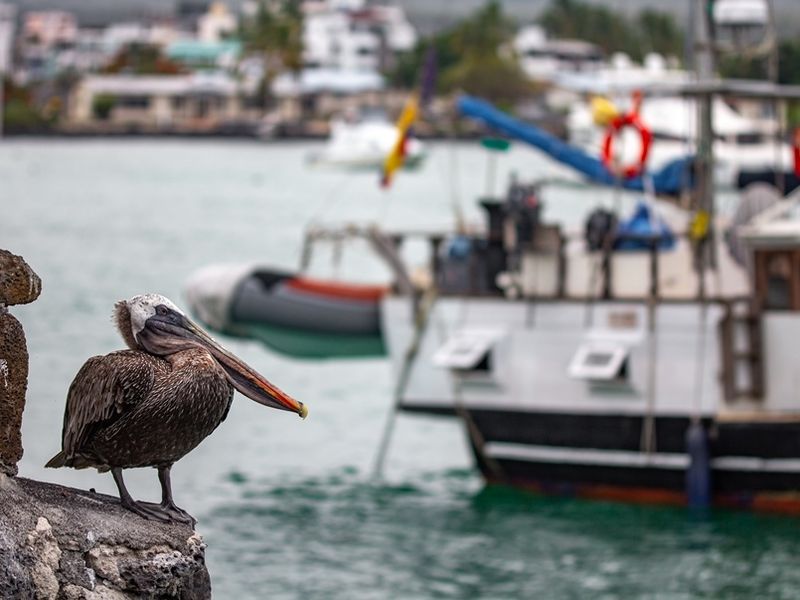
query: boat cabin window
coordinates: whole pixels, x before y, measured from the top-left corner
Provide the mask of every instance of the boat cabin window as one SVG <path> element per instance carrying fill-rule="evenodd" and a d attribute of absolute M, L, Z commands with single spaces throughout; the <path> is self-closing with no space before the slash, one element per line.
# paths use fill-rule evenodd
<path fill-rule="evenodd" d="M 624 344 L 611 342 L 590 342 L 580 346 L 573 357 L 568 370 L 570 377 L 581 379 L 599 381 L 626 381 L 628 376 L 628 348 Z"/>
<path fill-rule="evenodd" d="M 775 310 L 800 310 L 800 250 L 756 250 L 755 255 L 755 274 L 756 294 L 760 309 Z"/>

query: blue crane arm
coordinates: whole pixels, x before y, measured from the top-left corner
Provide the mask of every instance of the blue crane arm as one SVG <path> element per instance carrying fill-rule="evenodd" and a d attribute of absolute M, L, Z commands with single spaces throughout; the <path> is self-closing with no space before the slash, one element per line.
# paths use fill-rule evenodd
<path fill-rule="evenodd" d="M 498 109 L 486 101 L 466 95 L 461 95 L 456 103 L 460 114 L 483 123 L 490 128 L 509 137 L 523 141 L 541 150 L 555 160 L 576 170 L 592 181 L 600 184 L 612 186 L 618 184 L 617 179 L 605 166 L 601 160 L 537 127 L 519 120 Z M 694 159 L 691 155 L 673 160 L 658 171 L 646 173 L 645 177 L 652 177 L 653 186 L 656 193 L 662 195 L 678 195 L 687 187 L 692 186 L 691 167 Z M 625 190 L 643 191 L 645 186 L 643 176 L 620 181 Z"/>

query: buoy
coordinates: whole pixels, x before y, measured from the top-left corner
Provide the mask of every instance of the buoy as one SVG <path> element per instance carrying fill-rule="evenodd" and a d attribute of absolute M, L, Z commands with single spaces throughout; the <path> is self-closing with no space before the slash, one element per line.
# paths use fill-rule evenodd
<path fill-rule="evenodd" d="M 687 430 L 685 439 L 687 452 L 689 459 L 689 464 L 686 474 L 686 492 L 688 506 L 692 509 L 704 509 L 709 507 L 711 503 L 711 472 L 707 433 L 701 422 L 692 422 Z"/>
<path fill-rule="evenodd" d="M 644 171 L 653 138 L 652 133 L 641 120 L 639 112 L 642 99 L 641 93 L 635 92 L 633 99 L 633 104 L 629 112 L 625 114 L 618 115 L 610 121 L 601 146 L 601 160 L 610 173 L 629 179 L 636 177 Z M 624 128 L 633 127 L 639 134 L 641 145 L 637 162 L 627 165 L 617 166 L 614 161 L 613 148 L 615 138 Z"/>

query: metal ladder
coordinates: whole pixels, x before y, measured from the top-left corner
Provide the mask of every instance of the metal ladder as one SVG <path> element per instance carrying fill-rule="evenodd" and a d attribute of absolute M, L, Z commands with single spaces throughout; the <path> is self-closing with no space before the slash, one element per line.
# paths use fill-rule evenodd
<path fill-rule="evenodd" d="M 725 315 L 720 322 L 720 351 L 722 369 L 720 374 L 725 400 L 730 401 L 747 399 L 754 400 L 763 398 L 765 389 L 763 346 L 763 332 L 761 315 L 754 312 L 748 302 L 741 301 L 729 304 Z"/>

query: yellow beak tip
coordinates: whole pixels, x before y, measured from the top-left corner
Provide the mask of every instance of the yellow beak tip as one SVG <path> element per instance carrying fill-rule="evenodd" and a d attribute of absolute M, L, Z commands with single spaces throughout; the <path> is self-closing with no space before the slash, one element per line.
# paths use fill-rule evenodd
<path fill-rule="evenodd" d="M 301 419 L 305 419 L 307 417 L 308 413 L 308 409 L 306 405 L 302 404 L 301 405 L 301 409 L 299 414 L 301 418 Z"/>

